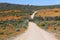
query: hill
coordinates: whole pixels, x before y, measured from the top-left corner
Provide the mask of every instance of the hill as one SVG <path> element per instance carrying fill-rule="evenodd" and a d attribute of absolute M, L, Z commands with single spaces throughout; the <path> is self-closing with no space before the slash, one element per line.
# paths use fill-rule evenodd
<path fill-rule="evenodd" d="M 31 10 L 29 11 L 33 10 L 44 9 L 50 8 L 48 9 L 55 8 L 60 8 L 60 5 L 56 5 L 44 6 L 38 6 L 28 5 L 24 5 L 14 4 L 4 3 L 0 3 L 0 10 L 28 10 L 26 11 Z"/>
<path fill-rule="evenodd" d="M 29 23 L 25 20 L 29 19 L 31 14 L 36 10 L 38 10 L 38 12 L 35 16 L 34 20 L 31 20 L 34 22 L 39 26 L 44 29 L 47 30 L 51 31 L 55 33 L 59 34 L 60 28 L 60 5 L 54 5 L 46 6 L 42 6 L 28 5 L 24 5 L 16 4 L 4 3 L 0 3 L 0 39 L 3 40 L 7 38 L 9 38 L 15 35 L 17 35 L 24 32 L 27 28 L 28 24 Z"/>

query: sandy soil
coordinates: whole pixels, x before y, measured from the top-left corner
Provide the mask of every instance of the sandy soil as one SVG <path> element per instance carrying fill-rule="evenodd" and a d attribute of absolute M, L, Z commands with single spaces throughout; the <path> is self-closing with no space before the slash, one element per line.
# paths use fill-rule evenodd
<path fill-rule="evenodd" d="M 57 40 L 53 34 L 49 33 L 46 31 L 38 27 L 35 23 L 31 22 L 29 22 L 28 29 L 24 32 L 26 33 L 24 33 L 21 35 L 20 35 L 13 39 L 14 40 Z"/>

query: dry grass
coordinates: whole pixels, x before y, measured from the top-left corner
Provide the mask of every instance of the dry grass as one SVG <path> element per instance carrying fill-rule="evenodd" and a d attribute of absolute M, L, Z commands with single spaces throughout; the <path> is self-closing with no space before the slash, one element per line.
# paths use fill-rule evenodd
<path fill-rule="evenodd" d="M 36 16 L 40 16 L 44 17 L 49 16 L 53 17 L 56 16 L 60 16 L 60 8 L 55 8 L 53 9 L 45 9 L 39 10 L 37 14 L 36 15 Z"/>

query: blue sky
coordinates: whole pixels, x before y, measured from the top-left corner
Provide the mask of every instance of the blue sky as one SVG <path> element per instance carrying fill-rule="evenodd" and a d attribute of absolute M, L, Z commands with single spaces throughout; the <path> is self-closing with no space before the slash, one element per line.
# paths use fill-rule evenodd
<path fill-rule="evenodd" d="M 8 3 L 19 4 L 23 4 L 28 5 L 26 4 L 33 5 L 55 5 L 60 4 L 60 0 L 0 0 L 0 3 Z"/>

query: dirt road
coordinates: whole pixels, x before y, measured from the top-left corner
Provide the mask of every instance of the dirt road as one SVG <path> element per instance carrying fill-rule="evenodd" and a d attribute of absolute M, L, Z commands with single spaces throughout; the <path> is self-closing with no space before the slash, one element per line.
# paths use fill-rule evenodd
<path fill-rule="evenodd" d="M 57 40 L 54 36 L 53 34 L 49 33 L 46 31 L 38 27 L 35 23 L 31 22 L 29 22 L 28 29 L 25 31 L 26 32 L 16 37 L 14 40 Z"/>

